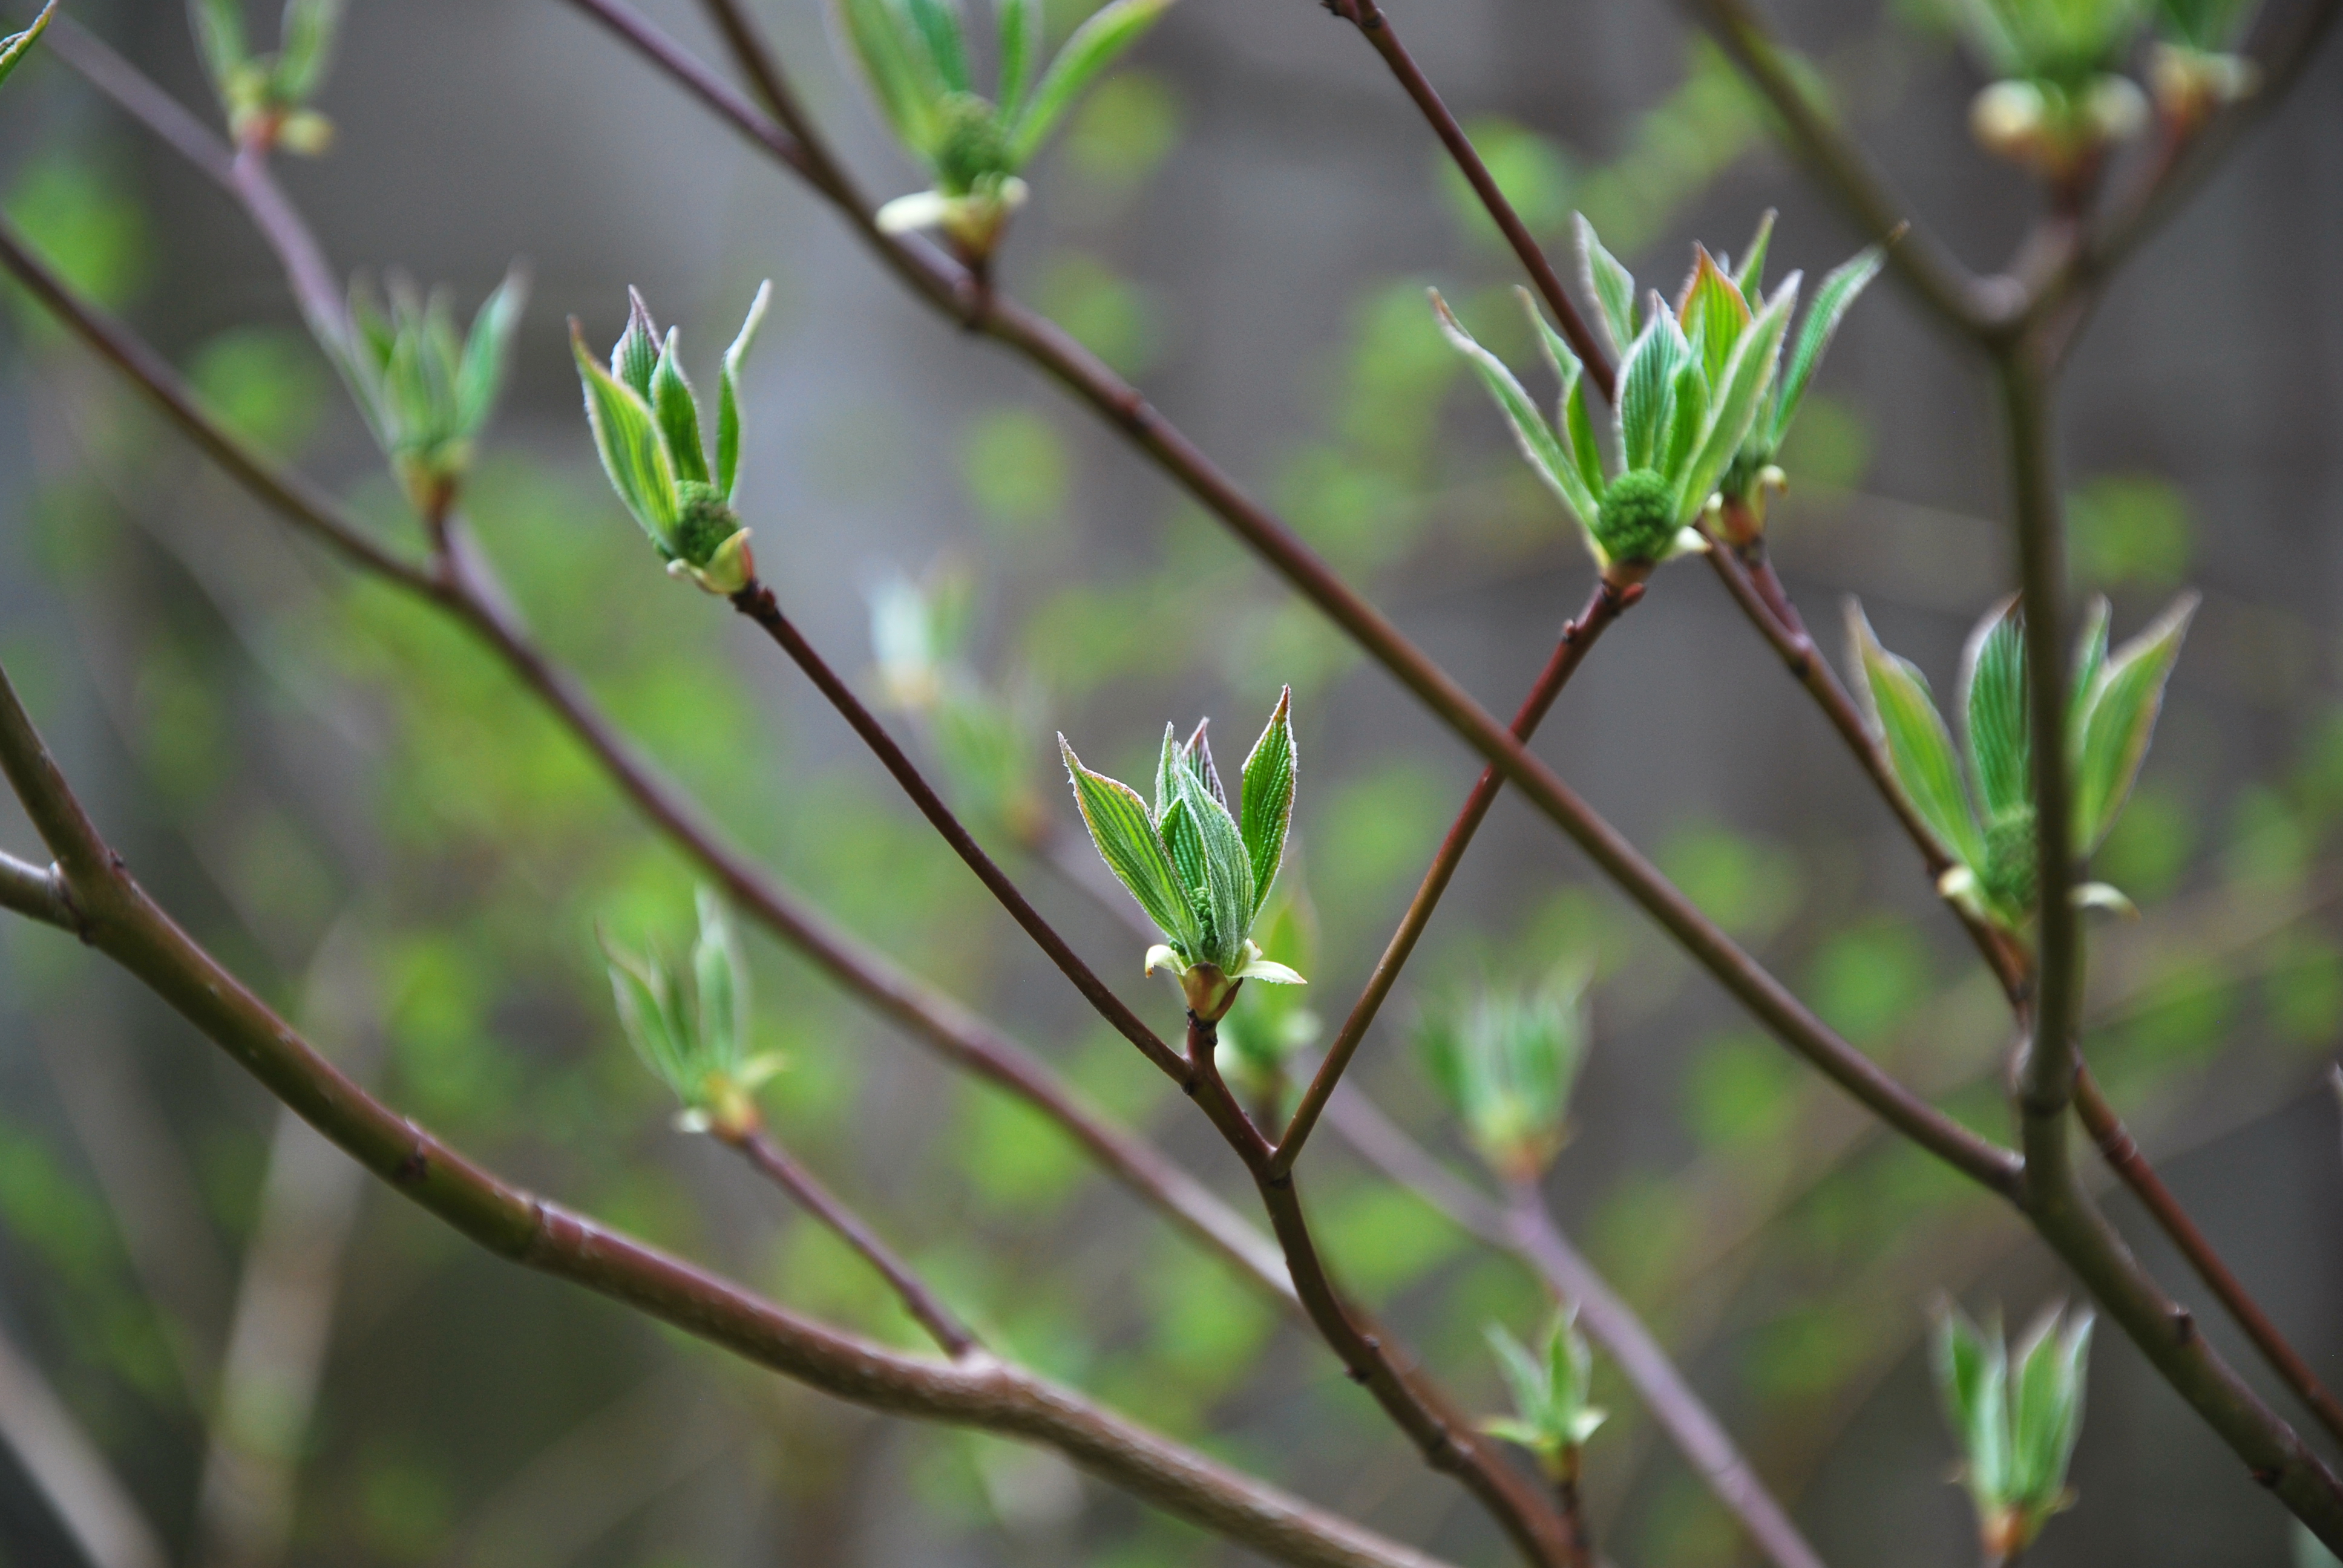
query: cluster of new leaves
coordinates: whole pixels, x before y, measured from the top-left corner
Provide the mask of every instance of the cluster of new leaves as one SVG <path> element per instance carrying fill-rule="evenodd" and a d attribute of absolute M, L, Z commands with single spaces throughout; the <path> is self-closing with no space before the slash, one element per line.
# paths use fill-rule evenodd
<path fill-rule="evenodd" d="M 1536 1181 L 1564 1144 L 1569 1098 L 1585 1053 L 1588 1037 L 1586 997 L 1590 975 L 1584 967 L 1558 970 L 1538 987 L 1517 989 L 1489 985 L 1427 1005 L 1417 1027 L 1417 1044 L 1427 1072 L 1450 1108 L 1461 1119 L 1476 1153 L 1503 1178 L 1514 1183 Z"/>
<path fill-rule="evenodd" d="M 1859 688 L 1900 789 L 1956 862 L 1939 885 L 1947 899 L 2013 932 L 2023 930 L 2036 906 L 2036 823 L 2031 788 L 2029 703 L 2023 623 L 2014 598 L 1987 613 L 1964 651 L 1956 700 L 1965 730 L 1967 776 L 1926 679 L 1914 665 L 1883 648 L 1858 605 L 1849 601 L 1849 622 Z M 2165 689 L 2197 599 L 2191 593 L 2181 597 L 2143 632 L 2110 655 L 2107 647 L 2108 606 L 2100 598 L 2091 605 L 2073 675 L 2065 739 L 2073 784 L 2073 841 L 2078 856 L 2088 856 L 2113 829 L 2150 743 Z M 2127 908 L 2120 894 L 2101 883 L 2077 890 L 2079 901 Z"/>
<path fill-rule="evenodd" d="M 244 0 L 189 0 L 191 19 L 203 60 L 238 146 L 278 147 L 311 156 L 323 152 L 332 140 L 332 124 L 307 105 L 325 80 L 345 0 L 286 0 L 277 52 L 255 55 L 248 41 Z"/>
<path fill-rule="evenodd" d="M 710 890 L 698 891 L 699 936 L 691 953 L 688 986 L 656 949 L 632 955 L 603 938 L 609 976 L 622 1028 L 640 1060 L 683 1103 L 679 1126 L 732 1137 L 753 1129 L 759 1121 L 753 1091 L 782 1065 L 777 1054 L 750 1055 L 746 1045 L 749 1008 L 748 973 L 734 927 L 721 902 Z"/>
<path fill-rule="evenodd" d="M 900 145 L 932 175 L 933 188 L 887 203 L 877 218 L 889 233 L 937 226 L 971 263 L 989 256 L 1010 215 L 1025 199 L 1026 186 L 1017 176 L 1083 90 L 1150 27 L 1172 0 L 1111 0 L 1081 25 L 1042 69 L 1042 0 L 996 0 L 997 81 L 990 98 L 975 91 L 966 26 L 958 0 L 833 0 L 835 25 Z"/>
<path fill-rule="evenodd" d="M 1939 1309 L 1932 1340 L 1932 1368 L 1946 1413 L 1964 1456 L 1960 1475 L 1976 1503 L 1983 1552 L 1988 1562 L 2006 1562 L 2028 1547 L 2052 1515 L 2071 1505 L 2074 1497 L 2066 1483 L 2068 1465 L 2081 1427 L 2092 1316 L 2087 1310 L 2066 1314 L 2056 1305 L 2040 1315 L 2013 1354 L 2006 1347 L 1997 1315 L 1982 1328 L 1947 1302 Z"/>
<path fill-rule="evenodd" d="M 949 783 L 956 811 L 966 818 L 1001 828 L 1021 844 L 1035 845 L 1051 831 L 1031 765 L 1041 728 L 1037 692 L 1026 680 L 990 681 L 971 667 L 966 653 L 971 595 L 966 573 L 940 564 L 920 582 L 892 573 L 870 590 L 871 638 L 879 673 L 890 701 L 922 723 Z"/>
<path fill-rule="evenodd" d="M 1878 265 L 1875 252 L 1865 252 L 1832 273 L 1785 363 L 1783 349 L 1801 281 L 1795 273 L 1768 299 L 1760 293 L 1770 219 L 1761 226 L 1740 269 L 1696 246 L 1694 266 L 1673 309 L 1654 291 L 1638 318 L 1634 281 L 1581 217 L 1578 226 L 1585 287 L 1619 360 L 1617 397 L 1607 443 L 1596 436 L 1582 364 L 1525 293 L 1522 297 L 1563 391 L 1551 424 L 1503 363 L 1465 332 L 1435 292 L 1433 299 L 1443 330 L 1473 367 L 1506 417 L 1526 458 L 1580 524 L 1590 549 L 1606 574 L 1638 577 L 1654 563 L 1703 546 L 1694 524 L 1711 507 L 1723 507 L 1722 484 L 1751 491 L 1769 467 L 1835 325 Z"/>
<path fill-rule="evenodd" d="M 1242 769 L 1239 806 L 1232 814 L 1202 724 L 1183 745 L 1168 724 L 1159 759 L 1153 809 L 1131 787 L 1084 767 L 1062 734 L 1058 740 L 1080 811 L 1098 852 L 1167 940 L 1147 954 L 1147 970 L 1167 963 L 1179 977 L 1192 1010 L 1202 1019 L 1218 1019 L 1245 978 L 1286 984 L 1304 983 L 1293 970 L 1264 958 L 1251 930 L 1278 875 L 1292 817 L 1297 763 L 1289 691 L 1284 692 Z"/>
<path fill-rule="evenodd" d="M 1576 1311 L 1566 1306 L 1557 1311 L 1538 1350 L 1534 1353 L 1500 1325 L 1489 1324 L 1485 1333 L 1515 1406 L 1516 1415 L 1483 1421 L 1482 1431 L 1530 1451 L 1552 1480 L 1575 1481 L 1581 1448 L 1606 1419 L 1606 1412 L 1589 1403 L 1592 1352 L 1576 1325 Z"/>
<path fill-rule="evenodd" d="M 445 508 L 470 467 L 475 441 L 496 407 L 512 341 L 527 297 L 527 280 L 517 266 L 480 306 L 468 334 L 459 337 L 446 293 L 436 289 L 426 303 L 399 278 L 390 282 L 387 314 L 363 282 L 354 284 L 350 296 L 347 333 L 323 333 L 373 435 L 415 507 L 427 514 Z"/>
<path fill-rule="evenodd" d="M 586 408 L 601 462 L 617 493 L 666 561 L 670 575 L 689 578 L 709 593 L 731 594 L 746 587 L 756 575 L 749 538 L 729 502 L 736 486 L 740 447 L 739 374 L 769 302 L 769 281 L 760 286 L 720 367 L 715 458 L 712 468 L 703 447 L 698 398 L 680 365 L 679 330 L 671 327 L 662 339 L 639 292 L 629 288 L 629 322 L 611 352 L 607 372 L 589 354 L 573 319 L 572 349 L 585 389 Z"/>
<path fill-rule="evenodd" d="M 45 29 L 56 9 L 58 0 L 50 1 L 24 31 L 0 37 L 0 82 L 4 82 L 28 53 L 32 45 Z"/>

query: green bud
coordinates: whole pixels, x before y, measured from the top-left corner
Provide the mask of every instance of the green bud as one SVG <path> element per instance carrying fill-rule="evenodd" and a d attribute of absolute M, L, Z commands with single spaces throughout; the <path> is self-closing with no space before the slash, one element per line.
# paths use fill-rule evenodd
<path fill-rule="evenodd" d="M 1664 558 L 1677 535 L 1675 495 L 1665 478 L 1654 469 L 1639 468 L 1624 473 L 1606 488 L 1600 502 L 1594 531 L 1605 553 L 1615 562 L 1649 564 Z"/>
<path fill-rule="evenodd" d="M 934 163 L 939 186 L 947 196 L 964 196 L 989 183 L 995 183 L 1012 172 L 1009 139 L 993 104 L 974 94 L 954 93 L 943 96 L 937 107 L 942 128 L 937 141 Z"/>
<path fill-rule="evenodd" d="M 707 567 L 718 549 L 740 528 L 739 518 L 710 483 L 686 479 L 675 485 L 679 515 L 674 537 L 675 555 L 694 566 Z"/>
<path fill-rule="evenodd" d="M 2036 814 L 2030 805 L 2018 808 L 1995 819 L 1986 829 L 1985 865 L 1981 868 L 1982 880 L 1989 896 L 2010 910 L 2031 911 L 2036 897 L 2037 858 L 2036 840 Z"/>

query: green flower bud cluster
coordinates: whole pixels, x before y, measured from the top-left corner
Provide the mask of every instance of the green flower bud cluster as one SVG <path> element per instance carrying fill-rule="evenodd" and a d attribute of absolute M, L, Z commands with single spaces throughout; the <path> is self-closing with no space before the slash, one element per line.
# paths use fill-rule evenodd
<path fill-rule="evenodd" d="M 527 279 L 517 266 L 479 307 L 468 334 L 459 338 L 446 293 L 436 290 L 425 303 L 403 279 L 391 279 L 387 314 L 363 280 L 353 285 L 345 330 L 321 333 L 377 443 L 417 510 L 435 516 L 446 510 L 469 468 L 475 443 L 495 408 L 528 290 Z"/>
<path fill-rule="evenodd" d="M 1201 723 L 1184 744 L 1167 724 L 1159 759 L 1152 807 L 1130 786 L 1085 768 L 1061 734 L 1058 740 L 1079 809 L 1098 853 L 1167 940 L 1147 952 L 1146 970 L 1166 965 L 1178 978 L 1192 1011 L 1206 1022 L 1219 1020 L 1247 978 L 1277 984 L 1305 984 L 1295 970 L 1263 957 L 1252 931 L 1282 862 L 1293 805 L 1297 759 L 1287 691 L 1242 768 L 1239 804 L 1232 810 Z"/>
<path fill-rule="evenodd" d="M 2072 1505 L 2075 1496 L 2066 1479 L 2082 1422 L 2093 1316 L 2087 1310 L 2067 1314 L 2056 1304 L 2042 1313 L 2014 1351 L 2006 1346 L 1997 1314 L 1980 1326 L 1946 1302 L 1939 1305 L 1931 1339 L 1931 1365 L 1944 1411 L 1964 1458 L 1958 1474 L 1976 1504 L 1982 1555 L 1989 1563 L 2013 1562 L 2034 1543 L 2050 1518 Z"/>
<path fill-rule="evenodd" d="M 330 122 L 307 105 L 324 81 L 339 26 L 345 0 L 287 0 L 277 49 L 274 54 L 256 55 L 248 45 L 244 0 L 188 0 L 191 19 L 205 65 L 229 123 L 232 138 L 241 146 L 280 148 L 305 156 L 319 156 L 330 146 L 334 131 Z"/>
<path fill-rule="evenodd" d="M 937 228 L 968 264 L 980 266 L 990 257 L 1010 217 L 1027 197 L 1027 186 L 1019 176 L 1083 90 L 1151 27 L 1171 0 L 1111 0 L 1076 28 L 1045 68 L 1041 65 L 1043 19 L 1041 0 L 996 0 L 997 79 L 990 97 L 976 89 L 961 8 L 952 0 L 837 0 L 838 32 L 899 143 L 933 178 L 932 188 L 888 202 L 876 216 L 879 226 L 890 234 Z"/>
<path fill-rule="evenodd" d="M 588 354 L 577 322 L 571 323 L 573 349 L 585 391 L 587 412 L 599 457 L 615 490 L 652 541 L 673 576 L 689 578 L 708 592 L 732 595 L 746 587 L 756 576 L 749 535 L 732 507 L 740 449 L 739 372 L 769 304 L 770 282 L 759 287 L 739 333 L 721 360 L 714 462 L 703 449 L 699 399 L 679 365 L 679 332 L 671 327 L 662 339 L 639 292 L 629 289 L 629 321 L 604 368 Z"/>
<path fill-rule="evenodd" d="M 1955 862 L 1940 879 L 1940 891 L 1966 910 L 2016 935 L 2029 928 L 2038 902 L 2036 828 L 2031 775 L 2032 734 L 2023 621 L 2014 598 L 1988 612 L 1970 638 L 1962 661 L 1956 699 L 1966 744 L 1957 755 L 1949 728 L 1917 668 L 1883 648 L 1858 605 L 1848 606 L 1857 688 L 1899 790 Z M 2166 687 L 2197 600 L 2187 593 L 2132 641 L 2108 652 L 2108 607 L 2103 598 L 2092 605 L 2073 675 L 2065 739 L 2073 784 L 2073 848 L 2085 858 L 2097 849 L 2118 818 L 2149 747 Z M 2129 910 L 2121 893 L 2104 883 L 2087 883 L 2075 893 L 2081 904 Z"/>
<path fill-rule="evenodd" d="M 1562 384 L 1556 415 L 1550 422 L 1504 364 L 1469 335 L 1434 290 L 1432 300 L 1443 332 L 1471 364 L 1505 417 L 1526 459 L 1577 522 L 1598 565 L 1614 583 L 1638 580 L 1658 563 L 1706 547 L 1695 525 L 1704 516 L 1725 515 L 1728 538 L 1762 527 L 1764 488 L 1781 483 L 1774 457 L 1836 324 L 1880 265 L 1876 248 L 1865 251 L 1829 275 L 1793 342 L 1788 334 L 1801 281 L 1795 274 L 1768 299 L 1760 291 L 1773 215 L 1763 219 L 1740 269 L 1696 246 L 1694 266 L 1673 308 L 1654 292 L 1639 312 L 1634 281 L 1582 216 L 1578 221 L 1584 290 L 1619 361 L 1610 441 L 1598 441 L 1582 363 L 1525 291 L 1518 291 L 1546 358 Z"/>

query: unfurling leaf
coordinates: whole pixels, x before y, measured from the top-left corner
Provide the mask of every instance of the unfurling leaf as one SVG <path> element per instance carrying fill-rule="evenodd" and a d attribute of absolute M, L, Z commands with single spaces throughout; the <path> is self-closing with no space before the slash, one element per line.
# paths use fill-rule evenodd
<path fill-rule="evenodd" d="M 1771 421 L 1771 446 L 1778 447 L 1796 414 L 1813 376 L 1842 318 L 1884 263 L 1884 254 L 1878 246 L 1869 246 L 1825 276 L 1784 363 Z"/>
<path fill-rule="evenodd" d="M 1557 1310 L 1537 1352 L 1525 1348 L 1499 1324 L 1488 1324 L 1484 1333 L 1515 1407 L 1516 1416 L 1483 1421 L 1482 1431 L 1531 1451 L 1552 1479 L 1575 1479 L 1579 1450 L 1606 1419 L 1606 1412 L 1588 1403 L 1592 1366 L 1591 1350 L 1576 1326 L 1575 1310 L 1565 1306 Z"/>
<path fill-rule="evenodd" d="M 608 478 L 631 514 L 659 545 L 671 548 L 678 519 L 674 477 L 649 408 L 641 395 L 592 359 L 573 323 L 573 350 L 586 390 L 586 407 L 596 444 Z"/>
<path fill-rule="evenodd" d="M 1278 874 L 1290 827 L 1295 789 L 1297 753 L 1291 724 L 1291 688 L 1284 689 L 1268 724 L 1242 767 L 1241 829 L 1252 866 L 1255 892 L 1254 916 L 1267 900 Z"/>
<path fill-rule="evenodd" d="M 2072 1504 L 2066 1476 L 2082 1422 L 2088 1346 L 2094 1322 L 2087 1310 L 2066 1314 L 2055 1305 L 2042 1314 L 2013 1353 L 2006 1349 L 1997 1316 L 1980 1327 L 1946 1302 L 1936 1308 L 1930 1359 L 1948 1422 L 1965 1459 L 1959 1475 L 1975 1503 L 1983 1553 L 1994 1562 L 2015 1558 L 2033 1543 L 2051 1516 Z"/>
<path fill-rule="evenodd" d="M 2152 738 L 2165 688 L 2198 599 L 2193 593 L 2182 596 L 2154 623 L 2107 659 L 2084 702 L 2074 748 L 2077 836 L 2080 851 L 2087 854 L 2104 839 L 2126 801 Z"/>
<path fill-rule="evenodd" d="M 1886 745 L 1891 768 L 1906 799 L 1952 856 L 1972 867 L 1983 865 L 1986 847 L 1965 789 L 1950 734 L 1917 668 L 1882 648 L 1858 604 L 1850 598 L 1847 609 L 1850 636 L 1855 656 L 1856 685 L 1867 709 L 1873 730 Z"/>
<path fill-rule="evenodd" d="M 1964 651 L 1957 704 L 1963 713 L 1979 804 L 1988 824 L 2030 808 L 2028 695 L 2023 620 L 2014 597 L 1981 620 Z"/>
<path fill-rule="evenodd" d="M 1582 215 L 1574 215 L 1581 257 L 1582 278 L 1586 293 L 1597 302 L 1599 316 L 1614 355 L 1623 356 L 1636 336 L 1634 325 L 1634 283 L 1632 276 L 1600 242 L 1591 223 Z"/>
<path fill-rule="evenodd" d="M 754 1129 L 759 1119 L 752 1091 L 780 1065 L 778 1056 L 751 1056 L 748 1050 L 748 973 L 729 917 L 714 891 L 702 887 L 696 897 L 699 930 L 692 953 L 690 987 L 688 991 L 659 951 L 629 954 L 599 932 L 622 1030 L 639 1058 L 685 1106 L 685 1128 L 735 1138 Z"/>
<path fill-rule="evenodd" d="M 1458 322 L 1436 289 L 1428 292 L 1441 329 L 1452 346 L 1463 354 L 1503 413 L 1524 457 L 1593 539 L 1592 531 L 1598 510 L 1597 495 L 1530 397 L 1503 361 L 1478 343 Z"/>
<path fill-rule="evenodd" d="M 649 380 L 649 399 L 677 479 L 707 483 L 709 477 L 699 434 L 696 397 L 679 365 L 679 329 L 670 326 Z"/>
<path fill-rule="evenodd" d="M 737 336 L 723 356 L 719 383 L 716 485 L 719 497 L 729 502 L 736 488 L 740 443 L 739 386 L 741 368 L 759 330 L 770 301 L 772 286 L 769 279 L 761 282 Z"/>
<path fill-rule="evenodd" d="M 1183 962 L 1194 962 L 1201 937 L 1198 920 L 1142 799 L 1122 783 L 1084 768 L 1063 735 L 1059 736 L 1061 749 L 1084 823 L 1101 859 L 1139 903 L 1142 910 L 1170 940 Z"/>
<path fill-rule="evenodd" d="M 1011 167 L 1021 167 L 1038 151 L 1066 110 L 1096 76 L 1134 45 L 1170 5 L 1172 0 L 1111 0 L 1075 29 L 1047 68 L 1008 134 Z"/>

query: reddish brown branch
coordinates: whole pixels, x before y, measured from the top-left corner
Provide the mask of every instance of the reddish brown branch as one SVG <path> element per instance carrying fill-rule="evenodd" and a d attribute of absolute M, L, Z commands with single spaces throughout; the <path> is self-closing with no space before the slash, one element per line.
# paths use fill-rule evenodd
<path fill-rule="evenodd" d="M 1176 1082 L 1187 1086 L 1192 1070 L 1096 976 L 979 845 L 898 744 L 782 612 L 769 588 L 753 579 L 730 598 L 736 608 L 760 626 L 789 656 L 875 754 L 932 826 L 1100 1015 Z"/>
<path fill-rule="evenodd" d="M 909 1313 L 949 1355 L 957 1361 L 979 1347 L 975 1335 L 902 1259 L 895 1253 L 859 1215 L 830 1192 L 808 1168 L 763 1131 L 750 1130 L 719 1131 L 718 1135 L 850 1247 L 885 1279 Z"/>
<path fill-rule="evenodd" d="M 1374 0 L 1329 0 L 1330 9 L 1355 25 L 1384 62 L 1425 118 L 1523 266 L 1564 336 L 1584 366 L 1586 376 L 1608 401 L 1614 398 L 1614 370 L 1604 347 L 1592 333 L 1545 254 L 1501 189 L 1465 132 L 1427 78 Z"/>
<path fill-rule="evenodd" d="M 2078 1065 L 2075 1088 L 2077 1111 L 2107 1162 L 2178 1249 L 2205 1285 L 2217 1297 L 2280 1378 L 2301 1398 L 2331 1435 L 2343 1441 L 2343 1408 L 2222 1260 L 2215 1248 L 2162 1181 L 2102 1092 L 2087 1065 Z"/>
<path fill-rule="evenodd" d="M 1368 982 L 1325 1054 L 1278 1143 L 1272 1163 L 1274 1172 L 1290 1171 L 1363 1039 L 1381 1010 L 1504 782 L 1493 766 L 1484 769 L 1444 839 L 1400 923 L 1371 973 Z M 1602 632 L 1643 595 L 1641 584 L 1619 589 L 1600 578 L 1578 619 L 1566 623 L 1551 657 L 1512 722 L 1512 733 L 1524 742 L 1531 737 Z"/>

